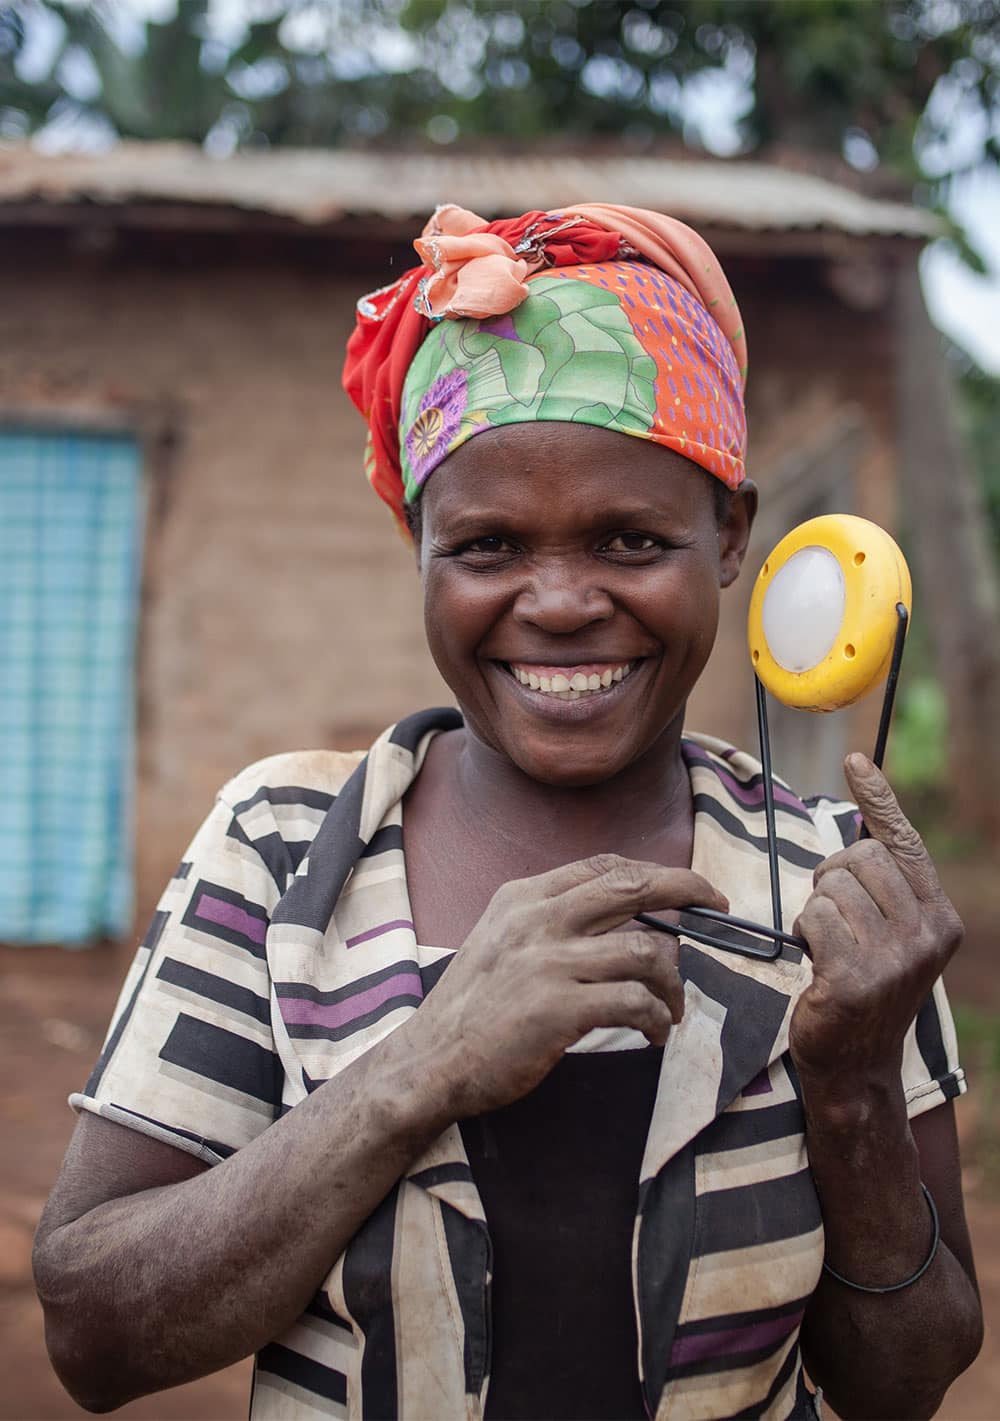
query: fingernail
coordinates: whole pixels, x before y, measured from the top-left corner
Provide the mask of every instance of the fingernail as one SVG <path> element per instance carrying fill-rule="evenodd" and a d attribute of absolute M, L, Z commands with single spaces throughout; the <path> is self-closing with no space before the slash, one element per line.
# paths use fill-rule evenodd
<path fill-rule="evenodd" d="M 847 764 L 851 771 L 857 774 L 862 774 L 866 772 L 869 767 L 869 762 L 866 756 L 859 752 L 851 752 L 847 758 Z"/>

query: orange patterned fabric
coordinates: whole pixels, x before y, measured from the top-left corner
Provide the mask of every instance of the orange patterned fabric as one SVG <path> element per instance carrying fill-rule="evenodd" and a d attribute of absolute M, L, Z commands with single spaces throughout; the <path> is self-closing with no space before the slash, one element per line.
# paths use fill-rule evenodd
<path fill-rule="evenodd" d="M 581 267 L 556 271 L 552 275 L 586 281 L 615 291 L 643 349 L 656 362 L 656 422 L 646 437 L 675 449 L 721 479 L 729 488 L 736 488 L 745 478 L 746 425 L 742 394 L 746 368 L 740 370 L 728 342 L 720 340 L 717 322 L 703 320 L 701 304 L 669 278 L 635 263 L 614 263 L 611 268 Z"/>

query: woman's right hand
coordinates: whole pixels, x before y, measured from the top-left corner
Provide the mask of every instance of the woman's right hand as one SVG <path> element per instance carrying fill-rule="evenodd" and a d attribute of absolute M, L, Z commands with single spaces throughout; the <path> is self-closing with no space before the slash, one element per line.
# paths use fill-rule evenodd
<path fill-rule="evenodd" d="M 503 1106 L 529 1093 L 548 1073 L 567 1049 L 595 1027 L 631 1027 L 659 1046 L 683 1013 L 684 990 L 677 968 L 677 941 L 629 922 L 637 912 L 675 910 L 692 904 L 726 911 L 729 902 L 698 873 L 609 855 L 600 855 L 501 887 L 425 1002 L 395 1034 L 398 1046 L 416 1051 L 416 1058 L 433 1064 L 423 1087 L 448 1100 L 452 1119 L 469 1117 Z"/>

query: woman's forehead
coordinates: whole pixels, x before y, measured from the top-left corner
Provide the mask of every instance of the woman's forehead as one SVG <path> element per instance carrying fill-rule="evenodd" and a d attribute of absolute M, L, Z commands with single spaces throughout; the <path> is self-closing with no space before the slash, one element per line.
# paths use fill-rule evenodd
<path fill-rule="evenodd" d="M 669 516 L 711 503 L 709 475 L 672 449 L 592 426 L 558 422 L 540 422 L 506 427 L 484 433 L 459 448 L 442 463 L 427 482 L 423 496 L 426 514 L 434 521 L 484 513 L 531 513 L 599 522 L 611 512 L 631 510 L 650 515 Z"/>

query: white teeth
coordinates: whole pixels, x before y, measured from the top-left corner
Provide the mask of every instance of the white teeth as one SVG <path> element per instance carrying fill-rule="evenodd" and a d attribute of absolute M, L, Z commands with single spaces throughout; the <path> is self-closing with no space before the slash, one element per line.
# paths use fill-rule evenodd
<path fill-rule="evenodd" d="M 577 672 L 570 677 L 560 672 L 547 677 L 508 663 L 510 669 L 520 684 L 533 690 L 554 695 L 563 700 L 577 700 L 581 697 L 599 692 L 622 680 L 630 674 L 634 663 L 627 663 L 612 670 L 607 668 L 602 674 Z"/>

